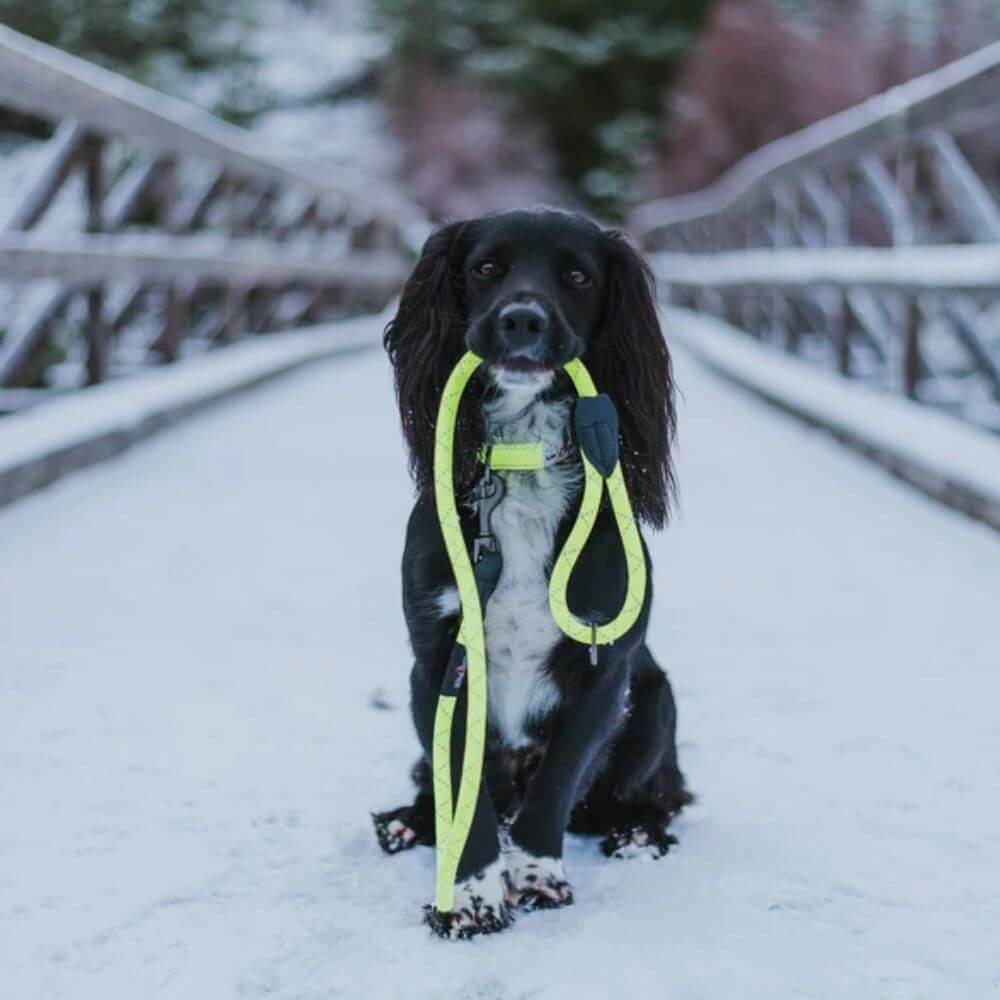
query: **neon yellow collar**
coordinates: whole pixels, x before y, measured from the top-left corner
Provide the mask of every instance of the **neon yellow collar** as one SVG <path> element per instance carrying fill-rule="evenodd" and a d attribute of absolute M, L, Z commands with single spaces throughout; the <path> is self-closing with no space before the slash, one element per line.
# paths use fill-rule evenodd
<path fill-rule="evenodd" d="M 547 453 L 543 444 L 539 442 L 495 442 L 482 446 L 479 451 L 479 461 L 498 472 L 511 471 L 526 472 L 543 470 L 576 455 L 576 447 L 568 440 L 554 451 Z"/>

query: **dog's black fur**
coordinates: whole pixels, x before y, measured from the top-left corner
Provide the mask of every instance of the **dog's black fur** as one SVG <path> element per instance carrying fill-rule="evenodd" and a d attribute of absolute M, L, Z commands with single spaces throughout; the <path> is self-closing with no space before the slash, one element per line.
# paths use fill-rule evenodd
<path fill-rule="evenodd" d="M 653 278 L 646 264 L 620 233 L 603 230 L 581 216 L 550 209 L 503 213 L 444 226 L 433 233 L 405 287 L 397 314 L 385 331 L 418 498 L 410 520 L 403 560 L 404 609 L 416 662 L 411 677 L 413 715 L 421 744 L 429 757 L 434 713 L 443 674 L 456 637 L 458 616 L 435 611 L 436 596 L 455 584 L 434 510 L 432 459 L 436 413 L 445 381 L 462 353 L 471 348 L 487 362 L 466 393 L 455 434 L 456 491 L 463 496 L 482 471 L 475 454 L 485 435 L 483 406 L 508 383 L 538 378 L 540 398 L 553 401 L 575 394 L 559 366 L 578 356 L 585 361 L 599 390 L 611 396 L 619 411 L 621 465 L 634 509 L 641 522 L 657 528 L 665 524 L 675 486 L 670 458 L 675 416 L 671 361 L 657 318 Z M 604 852 L 623 856 L 636 849 L 660 857 L 674 840 L 665 831 L 670 820 L 690 799 L 676 759 L 674 701 L 670 685 L 645 643 L 651 595 L 648 589 L 640 619 L 623 639 L 601 648 L 598 667 L 589 665 L 587 647 L 563 637 L 555 642 L 543 666 L 559 692 L 556 705 L 542 717 L 525 719 L 526 745 L 506 747 L 495 726 L 490 725 L 486 779 L 457 877 L 472 880 L 500 858 L 500 826 L 509 824 L 509 839 L 523 858 L 560 859 L 565 830 L 601 835 Z M 583 618 L 610 620 L 620 609 L 626 584 L 624 555 L 606 499 L 592 536 L 574 571 L 569 590 L 570 609 Z M 381 844 L 389 852 L 434 841 L 434 812 L 427 756 L 413 770 L 419 793 L 414 804 L 374 817 Z M 507 880 L 508 899 L 530 906 L 560 905 L 572 899 L 566 884 L 538 889 L 530 872 L 515 887 Z M 466 913 L 461 926 L 438 914 L 431 923 L 440 933 L 464 936 L 500 928 L 507 913 Z M 556 530 L 554 552 L 538 554 L 547 573 L 576 516 L 579 488 Z M 462 761 L 461 733 L 453 740 L 453 761 Z M 473 514 L 463 513 L 466 537 L 473 536 Z M 464 720 L 464 695 L 454 717 Z"/>

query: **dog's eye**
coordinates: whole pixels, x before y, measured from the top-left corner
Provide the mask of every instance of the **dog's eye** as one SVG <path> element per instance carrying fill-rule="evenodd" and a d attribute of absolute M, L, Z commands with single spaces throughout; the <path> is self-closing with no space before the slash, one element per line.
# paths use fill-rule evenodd
<path fill-rule="evenodd" d="M 589 285 L 591 281 L 590 277 L 587 273 L 580 269 L 572 269 L 566 273 L 570 283 L 578 287 L 583 287 Z"/>
<path fill-rule="evenodd" d="M 499 267 L 493 260 L 486 260 L 477 264 L 473 269 L 478 276 L 485 278 L 491 278 L 496 277 L 499 273 Z"/>

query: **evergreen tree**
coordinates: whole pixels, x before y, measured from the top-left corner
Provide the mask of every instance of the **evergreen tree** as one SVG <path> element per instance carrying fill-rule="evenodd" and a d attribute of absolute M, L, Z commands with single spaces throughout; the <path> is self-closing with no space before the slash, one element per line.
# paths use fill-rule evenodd
<path fill-rule="evenodd" d="M 473 0 L 375 0 L 381 17 L 390 32 L 400 73 L 428 65 L 446 74 L 484 81 L 511 99 L 516 112 L 543 129 L 561 174 L 597 210 L 612 214 L 629 199 L 635 160 L 661 121 L 664 94 L 703 22 L 712 0 L 618 0 L 612 5 L 571 0 L 497 0 L 485 5 Z"/>

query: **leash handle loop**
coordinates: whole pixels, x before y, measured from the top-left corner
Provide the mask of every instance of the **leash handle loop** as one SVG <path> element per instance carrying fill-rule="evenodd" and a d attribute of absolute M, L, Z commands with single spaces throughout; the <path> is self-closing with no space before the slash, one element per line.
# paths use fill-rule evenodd
<path fill-rule="evenodd" d="M 647 581 L 646 562 L 641 540 L 625 484 L 620 461 L 616 461 L 610 474 L 606 479 L 588 458 L 586 452 L 580 448 L 585 477 L 583 498 L 577 518 L 553 568 L 550 578 L 549 593 L 550 610 L 561 631 L 570 638 L 592 647 L 609 644 L 626 634 L 639 617 L 645 597 Z M 579 620 L 569 609 L 567 594 L 570 577 L 592 531 L 598 515 L 605 485 L 610 500 L 626 561 L 628 583 L 622 607 L 612 621 L 601 624 Z M 566 364 L 564 368 L 582 399 L 597 396 L 597 390 L 586 367 L 577 359 Z"/>

